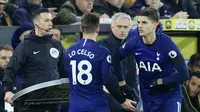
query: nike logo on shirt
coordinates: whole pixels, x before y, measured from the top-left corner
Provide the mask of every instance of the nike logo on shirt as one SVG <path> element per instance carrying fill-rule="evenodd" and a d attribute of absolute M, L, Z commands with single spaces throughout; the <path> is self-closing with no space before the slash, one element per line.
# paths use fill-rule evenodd
<path fill-rule="evenodd" d="M 34 51 L 33 54 L 36 54 L 40 52 L 41 51 Z"/>

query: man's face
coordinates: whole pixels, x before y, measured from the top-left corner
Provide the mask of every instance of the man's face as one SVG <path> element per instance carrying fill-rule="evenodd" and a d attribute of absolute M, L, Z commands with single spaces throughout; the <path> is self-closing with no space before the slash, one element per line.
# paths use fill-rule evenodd
<path fill-rule="evenodd" d="M 155 32 L 156 28 L 158 24 L 158 23 L 151 21 L 148 17 L 144 16 L 138 16 L 138 20 L 137 18 L 138 22 L 138 27 L 140 36 L 145 36 L 146 38 L 149 34 L 150 35 Z"/>
<path fill-rule="evenodd" d="M 200 78 L 196 77 L 197 76 L 192 76 L 190 80 L 187 81 L 186 85 L 188 92 L 190 96 L 191 97 L 195 97 L 200 91 Z"/>
<path fill-rule="evenodd" d="M 107 0 L 110 4 L 118 8 L 121 8 L 124 4 L 124 0 Z"/>
<path fill-rule="evenodd" d="M 51 33 L 53 34 L 53 38 L 59 41 L 61 40 L 61 32 L 57 29 L 51 29 Z"/>
<path fill-rule="evenodd" d="M 121 18 L 117 18 L 111 25 L 111 29 L 113 33 L 117 38 L 121 39 L 125 39 L 127 36 L 131 26 L 130 20 L 128 19 Z"/>
<path fill-rule="evenodd" d="M 92 12 L 90 11 L 94 8 L 93 7 L 94 0 L 76 0 L 76 4 L 79 9 L 84 13 L 88 12 Z"/>
<path fill-rule="evenodd" d="M 6 50 L 1 50 L 0 53 L 0 67 L 1 69 L 5 69 L 8 64 L 8 62 L 9 62 L 12 55 L 13 55 L 12 51 Z"/>
<path fill-rule="evenodd" d="M 52 17 L 51 13 L 41 13 L 39 18 L 36 20 L 35 19 L 35 23 L 33 23 L 38 25 L 36 27 L 42 32 L 47 32 L 44 30 L 48 30 L 52 29 L 52 24 L 53 26 L 52 21 Z"/>
<path fill-rule="evenodd" d="M 193 71 L 194 72 L 200 71 L 200 61 L 198 61 L 193 64 L 194 65 L 189 64 L 188 68 L 192 74 Z"/>

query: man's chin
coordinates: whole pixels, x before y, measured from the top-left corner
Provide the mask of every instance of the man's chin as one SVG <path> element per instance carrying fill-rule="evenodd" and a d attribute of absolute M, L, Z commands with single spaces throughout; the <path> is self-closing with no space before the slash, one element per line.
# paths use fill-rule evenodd
<path fill-rule="evenodd" d="M 127 37 L 123 36 L 124 37 L 121 36 L 117 38 L 121 39 L 125 39 Z"/>
<path fill-rule="evenodd" d="M 190 97 L 194 98 L 197 94 L 193 93 L 190 93 Z"/>

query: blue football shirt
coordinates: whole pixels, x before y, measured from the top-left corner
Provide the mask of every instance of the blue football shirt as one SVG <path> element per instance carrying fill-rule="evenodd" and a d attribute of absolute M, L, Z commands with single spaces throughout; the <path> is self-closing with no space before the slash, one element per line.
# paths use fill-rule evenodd
<path fill-rule="evenodd" d="M 141 92 L 141 96 L 143 100 L 151 101 L 154 100 L 159 100 L 165 98 L 169 95 L 176 94 L 180 94 L 180 83 L 175 84 L 172 86 L 176 89 L 174 91 L 167 93 L 160 93 L 155 95 L 151 95 L 150 86 L 151 81 L 154 80 L 167 77 L 171 75 L 175 75 L 176 74 L 176 70 L 174 66 L 174 63 L 170 60 L 178 56 L 182 56 L 182 55 L 175 44 L 171 39 L 171 38 L 164 34 L 160 33 L 161 34 L 156 34 L 156 40 L 153 44 L 149 45 L 145 44 L 142 39 L 142 37 L 132 38 L 128 39 L 127 42 L 122 45 L 120 49 L 120 53 L 122 57 L 124 57 L 131 53 L 135 56 L 139 70 L 139 80 Z"/>
<path fill-rule="evenodd" d="M 92 40 L 84 38 L 80 40 L 75 44 L 68 48 L 66 52 L 67 69 L 69 77 L 70 83 L 70 96 L 69 111 L 72 112 L 109 112 L 109 107 L 103 89 L 103 84 L 108 84 L 109 80 L 105 74 L 109 75 L 110 71 L 110 69 L 111 57 L 109 52 L 106 48 L 102 47 L 97 43 L 93 40 Z"/>

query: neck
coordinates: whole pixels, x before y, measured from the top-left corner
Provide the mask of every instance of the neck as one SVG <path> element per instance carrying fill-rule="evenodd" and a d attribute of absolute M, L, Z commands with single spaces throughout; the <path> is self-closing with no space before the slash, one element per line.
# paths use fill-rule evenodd
<path fill-rule="evenodd" d="M 35 35 L 39 37 L 42 37 L 43 36 L 41 31 L 39 30 L 41 29 L 35 28 Z"/>
<path fill-rule="evenodd" d="M 98 34 L 97 33 L 89 34 L 83 33 L 83 38 L 91 39 L 92 40 L 96 41 L 96 38 Z"/>
<path fill-rule="evenodd" d="M 142 37 L 144 43 L 147 44 L 153 44 L 155 42 L 156 38 L 156 33 L 152 33 L 148 35 Z"/>
<path fill-rule="evenodd" d="M 35 35 L 39 37 L 42 37 L 46 35 L 51 35 L 51 32 L 47 31 L 46 31 L 43 29 L 39 28 L 35 28 Z"/>

